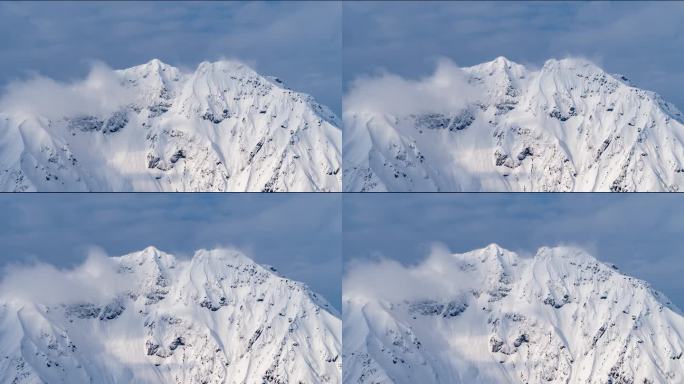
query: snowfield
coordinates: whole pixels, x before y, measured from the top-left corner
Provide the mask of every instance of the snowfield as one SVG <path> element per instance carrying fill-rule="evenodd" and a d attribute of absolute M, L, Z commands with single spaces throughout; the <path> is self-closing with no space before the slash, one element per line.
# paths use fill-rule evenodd
<path fill-rule="evenodd" d="M 583 251 L 569 247 L 542 248 L 532 257 L 525 258 L 494 245 L 463 254 L 434 254 L 419 264 L 407 267 L 394 262 L 385 261 L 352 267 L 345 279 L 343 303 L 343 383 L 475 383 L 488 384 L 517 383 L 612 384 L 640 383 L 684 383 L 684 316 L 666 298 L 643 281 L 621 274 L 615 266 L 601 263 Z M 373 282 L 372 275 L 383 281 Z"/>
<path fill-rule="evenodd" d="M 323 298 L 312 292 L 303 284 L 278 275 L 272 267 L 258 265 L 239 252 L 227 250 L 200 250 L 189 260 L 183 260 L 150 247 L 145 250 L 114 258 L 92 258 L 74 270 L 64 271 L 38 266 L 5 278 L 0 293 L 0 383 L 206 383 L 341 383 L 341 322 L 335 311 Z"/>
<path fill-rule="evenodd" d="M 155 59 L 143 65 L 116 71 L 96 67 L 84 81 L 62 84 L 43 78 L 12 84 L 0 102 L 0 191 L 339 191 L 341 187 L 341 133 L 339 120 L 328 108 L 317 103 L 309 96 L 286 88 L 280 79 L 261 76 L 242 63 L 232 61 L 202 62 L 194 72 L 185 72 Z"/>
<path fill-rule="evenodd" d="M 633 86 L 625 76 L 609 74 L 589 61 L 574 58 L 547 61 L 542 68 L 533 70 L 500 57 L 493 61 L 466 68 L 459 68 L 448 62 L 441 63 L 432 77 L 414 81 L 391 75 L 357 80 L 345 97 L 343 117 L 344 123 L 344 191 L 679 191 L 684 185 L 684 115 L 656 94 Z"/>

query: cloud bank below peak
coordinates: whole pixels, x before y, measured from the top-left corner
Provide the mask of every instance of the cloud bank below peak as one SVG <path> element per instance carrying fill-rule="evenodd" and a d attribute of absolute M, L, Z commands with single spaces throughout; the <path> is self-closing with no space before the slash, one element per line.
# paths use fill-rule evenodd
<path fill-rule="evenodd" d="M 94 63 L 85 78 L 67 82 L 59 81 L 37 74 L 23 81 L 14 81 L 8 84 L 0 98 L 0 111 L 12 114 L 24 114 L 39 115 L 55 119 L 87 113 L 99 115 L 109 114 L 130 102 L 135 96 L 134 91 L 122 85 L 114 70 L 103 63 Z"/>
<path fill-rule="evenodd" d="M 427 76 L 416 79 L 405 78 L 399 75 L 387 72 L 382 72 L 376 75 L 367 75 L 356 78 L 352 83 L 343 101 L 344 111 L 382 113 L 393 115 L 409 115 L 414 113 L 441 112 L 457 109 L 478 98 L 483 91 L 477 87 L 468 83 L 466 75 L 456 63 L 449 59 L 444 58 L 439 60 L 433 73 Z"/>

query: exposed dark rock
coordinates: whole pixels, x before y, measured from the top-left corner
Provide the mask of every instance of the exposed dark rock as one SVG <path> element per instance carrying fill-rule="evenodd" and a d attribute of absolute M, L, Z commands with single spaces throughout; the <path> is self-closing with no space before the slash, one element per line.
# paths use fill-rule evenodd
<path fill-rule="evenodd" d="M 213 112 L 207 111 L 200 117 L 204 120 L 210 121 L 214 124 L 218 124 L 220 123 L 229 116 L 229 111 L 225 108 L 220 116 L 215 115 Z"/>
<path fill-rule="evenodd" d="M 80 319 L 97 318 L 100 313 L 101 309 L 100 307 L 94 304 L 90 303 L 81 303 L 67 306 L 65 312 L 68 317 L 76 317 Z"/>
<path fill-rule="evenodd" d="M 433 130 L 444 129 L 449 129 L 449 131 L 455 131 L 462 130 L 470 126 L 474 122 L 475 118 L 469 109 L 466 109 L 459 114 L 449 117 L 443 114 L 437 113 L 432 113 L 421 115 L 416 117 L 416 127 L 420 129 L 429 129 Z"/>
<path fill-rule="evenodd" d="M 118 132 L 126 126 L 129 121 L 128 117 L 127 112 L 122 110 L 123 111 L 118 111 L 113 114 L 107 121 L 104 128 L 103 133 L 111 133 Z"/>
<path fill-rule="evenodd" d="M 576 113 L 574 107 L 572 107 L 567 115 L 561 113 L 559 110 L 555 109 L 550 112 L 549 116 L 553 118 L 555 118 L 563 122 L 567 121 L 571 116 L 576 116 Z"/>
<path fill-rule="evenodd" d="M 558 309 L 571 302 L 570 298 L 568 295 L 564 295 L 562 300 L 557 300 L 554 298 L 550 296 L 544 299 L 543 303 L 547 305 L 553 306 L 554 308 Z"/>
<path fill-rule="evenodd" d="M 468 305 L 465 301 L 459 300 L 454 300 L 447 303 L 446 307 L 442 315 L 444 317 L 454 317 L 459 315 L 467 309 Z"/>
<path fill-rule="evenodd" d="M 68 128 L 70 129 L 79 130 L 83 132 L 101 131 L 104 124 L 104 121 L 94 116 L 81 116 L 68 120 Z"/>
<path fill-rule="evenodd" d="M 150 112 L 148 116 L 151 118 L 157 117 L 165 113 L 170 109 L 171 105 L 170 103 L 165 103 L 161 103 L 155 104 L 148 107 L 149 112 Z"/>
<path fill-rule="evenodd" d="M 525 343 L 529 342 L 529 336 L 526 334 L 522 334 L 516 338 L 513 343 L 514 347 L 519 347 L 524 343 Z"/>
<path fill-rule="evenodd" d="M 474 122 L 475 118 L 470 110 L 466 110 L 460 114 L 453 117 L 449 129 L 451 131 L 455 131 L 462 130 L 470 126 Z"/>
<path fill-rule="evenodd" d="M 175 164 L 178 160 L 183 159 L 187 158 L 186 157 L 185 151 L 183 149 L 179 149 L 172 155 L 170 159 L 169 159 L 172 164 Z"/>
<path fill-rule="evenodd" d="M 500 166 L 504 165 L 507 159 L 508 159 L 508 155 L 497 150 L 494 155 L 495 157 L 495 162 L 496 166 Z"/>
<path fill-rule="evenodd" d="M 596 333 L 592 339 L 592 344 L 591 342 L 592 348 L 596 346 L 596 344 L 598 341 L 604 334 L 607 329 L 608 328 L 604 325 L 602 325 Z"/>
<path fill-rule="evenodd" d="M 251 163 L 256 154 L 260 151 L 264 144 L 264 138 L 263 138 L 257 142 L 254 149 L 250 152 L 248 160 L 249 163 Z"/>
<path fill-rule="evenodd" d="M 173 351 L 177 349 L 180 346 L 184 346 L 186 345 L 185 340 L 184 338 L 179 336 L 171 342 L 169 346 L 169 350 Z"/>
<path fill-rule="evenodd" d="M 248 342 L 246 350 L 248 351 L 251 350 L 251 349 L 253 345 L 260 336 L 262 333 L 262 329 L 260 328 L 255 331 L 255 332 Z"/>
<path fill-rule="evenodd" d="M 116 319 L 118 317 L 124 312 L 125 308 L 121 300 L 117 300 L 105 306 L 102 310 L 99 316 L 99 319 L 104 321 Z"/>
<path fill-rule="evenodd" d="M 426 300 L 412 303 L 409 306 L 409 312 L 414 314 L 418 314 L 426 316 L 436 315 L 440 315 L 444 310 L 445 305 L 433 300 Z"/>
<path fill-rule="evenodd" d="M 157 344 L 149 340 L 147 340 L 146 343 L 146 353 L 148 356 L 152 356 L 156 354 L 157 354 L 158 351 L 160 346 Z"/>
<path fill-rule="evenodd" d="M 525 147 L 518 155 L 517 157 L 519 161 L 522 161 L 529 156 L 533 156 L 534 155 L 532 149 L 529 147 Z"/>
<path fill-rule="evenodd" d="M 491 352 L 495 353 L 501 351 L 504 345 L 504 342 L 500 340 L 499 340 L 494 336 L 493 335 L 490 339 Z"/>

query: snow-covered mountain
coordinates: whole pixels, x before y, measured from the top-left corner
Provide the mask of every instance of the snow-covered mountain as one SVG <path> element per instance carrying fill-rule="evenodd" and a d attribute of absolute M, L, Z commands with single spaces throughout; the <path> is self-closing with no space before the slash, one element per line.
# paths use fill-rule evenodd
<path fill-rule="evenodd" d="M 567 247 L 541 248 L 533 258 L 523 258 L 494 244 L 485 248 L 462 254 L 451 254 L 410 267 L 410 275 L 427 283 L 437 281 L 442 283 L 442 289 L 426 294 L 414 294 L 405 300 L 380 298 L 346 285 L 343 303 L 343 383 L 560 383 L 573 384 L 684 383 L 684 316 L 661 294 L 642 281 L 622 274 L 614 266 L 601 263 L 585 252 Z M 407 292 L 421 291 L 420 285 L 413 283 Z"/>
<path fill-rule="evenodd" d="M 417 82 L 403 93 L 357 87 L 346 97 L 343 115 L 344 125 L 344 189 L 350 191 L 677 191 L 684 186 L 684 115 L 654 92 L 635 88 L 625 76 L 609 74 L 585 59 L 548 60 L 541 69 L 532 70 L 499 56 L 493 61 L 455 71 L 438 69 L 434 76 Z M 354 102 L 355 98 L 366 94 L 389 100 L 401 99 L 390 112 L 391 100 L 384 107 L 370 108 L 368 102 Z M 390 78 L 381 84 L 394 84 L 397 80 Z M 443 102 L 459 98 L 459 103 Z"/>
<path fill-rule="evenodd" d="M 111 259 L 111 273 L 98 273 L 91 265 L 65 275 L 64 279 L 72 284 L 81 280 L 94 287 L 108 280 L 121 288 L 116 292 L 106 292 L 98 298 L 88 289 L 57 295 L 50 300 L 28 295 L 0 291 L 0 383 L 286 383 L 339 383 L 341 379 L 341 321 L 329 304 L 302 284 L 277 275 L 271 267 L 260 266 L 238 252 L 222 250 L 198 251 L 191 260 L 181 260 L 151 247 L 142 251 Z M 25 284 L 47 284 L 46 297 L 54 290 L 61 289 L 52 282 L 33 281 Z"/>
<path fill-rule="evenodd" d="M 263 77 L 242 63 L 232 61 L 202 62 L 194 72 L 185 72 L 155 59 L 143 65 L 116 71 L 95 71 L 83 82 L 59 86 L 45 79 L 25 85 L 18 91 L 5 95 L 0 111 L 0 191 L 339 191 L 341 187 L 341 133 L 339 120 L 328 108 L 317 103 L 309 96 L 289 89 L 277 78 Z M 26 100 L 14 100 L 27 95 Z"/>

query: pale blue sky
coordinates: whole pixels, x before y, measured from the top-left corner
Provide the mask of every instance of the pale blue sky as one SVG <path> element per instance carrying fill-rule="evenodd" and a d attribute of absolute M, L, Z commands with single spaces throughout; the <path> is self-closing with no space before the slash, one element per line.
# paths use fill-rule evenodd
<path fill-rule="evenodd" d="M 438 57 L 448 57 L 461 65 L 473 65 L 502 55 L 524 64 L 541 65 L 547 58 L 580 55 L 595 61 L 609 71 L 624 73 L 639 86 L 658 92 L 684 110 L 684 72 L 680 69 L 684 58 L 684 31 L 680 23 L 684 15 L 684 4 L 678 2 L 312 2 L 0 2 L 0 56 L 0 86 L 35 71 L 61 80 L 84 77 L 92 60 L 100 60 L 117 69 L 143 63 L 155 57 L 174 65 L 193 67 L 200 61 L 231 57 L 246 61 L 262 73 L 281 77 L 291 87 L 309 93 L 339 113 L 343 76 L 345 85 L 356 76 L 384 69 L 410 78 L 430 74 Z"/>
<path fill-rule="evenodd" d="M 345 262 L 355 258 L 370 258 L 381 255 L 408 263 L 416 262 L 428 254 L 431 244 L 438 242 L 446 244 L 452 252 L 465 252 L 495 243 L 505 248 L 528 255 L 533 254 L 539 247 L 563 244 L 577 245 L 586 249 L 601 261 L 613 263 L 624 273 L 643 279 L 670 297 L 684 311 L 684 194 L 545 194 L 541 193 L 523 194 L 508 193 L 500 194 L 346 194 L 343 203 L 343 255 Z"/>
<path fill-rule="evenodd" d="M 437 58 L 448 57 L 461 66 L 470 66 L 502 56 L 523 64 L 539 67 L 549 58 L 562 58 L 569 55 L 585 57 L 595 62 L 611 73 L 622 73 L 640 87 L 658 92 L 667 100 L 684 110 L 684 30 L 684 3 L 667 1 L 627 2 L 605 2 L 593 1 L 571 2 L 552 1 L 530 2 L 512 1 L 490 2 L 346 2 L 343 9 L 344 72 L 343 76 L 345 87 L 357 76 L 384 70 L 414 79 L 432 73 Z"/>
<path fill-rule="evenodd" d="M 280 77 L 290 88 L 310 94 L 339 113 L 341 92 L 341 4 L 333 2 L 127 2 L 0 2 L 0 85 L 35 72 L 60 80 L 85 77 L 93 60 L 101 61 L 116 69 L 141 64 L 156 58 L 175 66 L 195 67 L 199 62 L 227 57 L 245 61 L 262 74 Z"/>
<path fill-rule="evenodd" d="M 0 194 L 0 216 L 6 219 L 0 221 L 0 247 L 4 255 L 0 258 L 0 268 L 8 263 L 23 263 L 37 260 L 61 267 L 68 267 L 83 262 L 91 246 L 101 247 L 108 255 L 117 256 L 139 250 L 151 245 L 167 252 L 187 257 L 200 248 L 210 248 L 218 246 L 233 246 L 243 250 L 257 262 L 275 266 L 284 276 L 307 283 L 314 290 L 322 294 L 336 307 L 340 307 L 342 261 L 341 256 L 341 196 L 337 194 L 197 194 L 167 193 L 107 194 L 93 193 L 89 194 Z"/>

